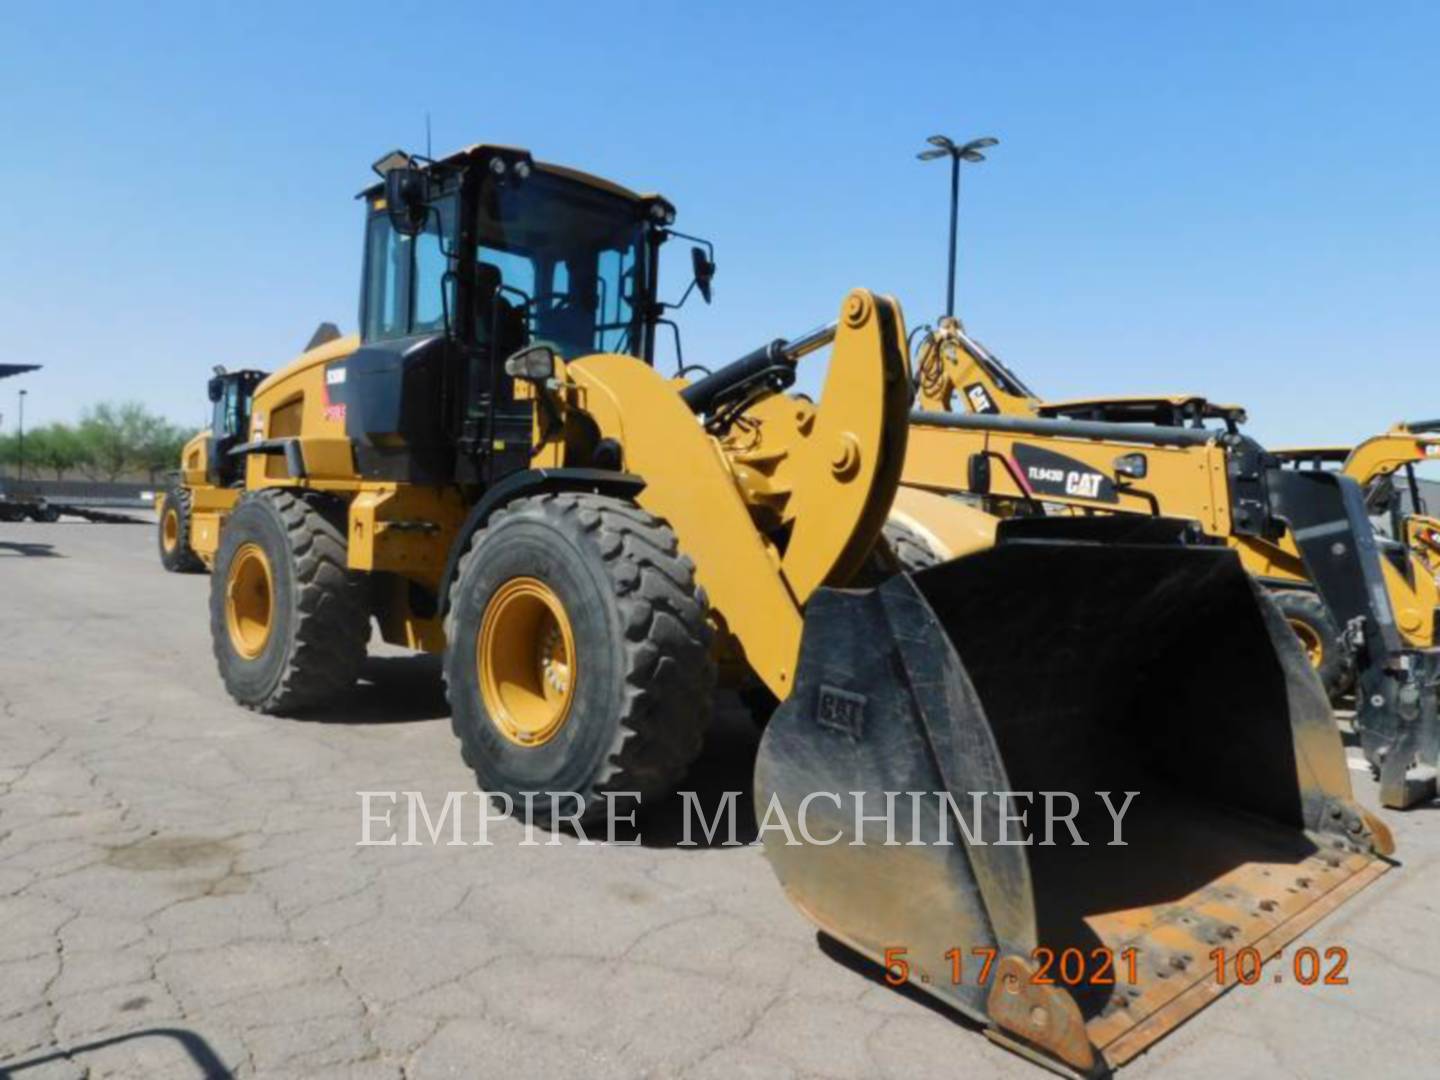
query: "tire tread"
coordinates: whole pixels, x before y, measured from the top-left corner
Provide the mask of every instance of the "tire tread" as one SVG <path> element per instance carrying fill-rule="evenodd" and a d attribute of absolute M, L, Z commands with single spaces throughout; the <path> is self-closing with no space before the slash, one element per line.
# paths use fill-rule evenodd
<path fill-rule="evenodd" d="M 707 598 L 696 581 L 693 562 L 680 551 L 678 540 L 666 522 L 631 503 L 599 494 L 560 492 L 522 498 L 496 511 L 470 541 L 452 582 L 446 625 L 447 640 L 455 640 L 460 584 L 471 561 L 483 554 L 483 538 L 511 517 L 539 517 L 571 534 L 595 554 L 608 576 L 621 615 L 624 688 L 621 719 L 604 763 L 583 795 L 589 818 L 607 791 L 639 791 L 643 797 L 660 795 L 677 784 L 700 753 L 713 704 L 715 681 Z M 452 725 L 467 765 L 474 769 L 478 752 L 460 720 L 452 698 Z"/>
<path fill-rule="evenodd" d="M 291 639 L 283 670 L 272 691 L 261 701 L 242 703 L 256 712 L 278 715 L 290 714 L 331 699 L 353 686 L 365 659 L 369 635 L 369 605 L 361 576 L 347 569 L 345 534 L 336 519 L 343 520 L 344 508 L 321 496 L 295 493 L 281 488 L 269 488 L 243 495 L 237 510 L 246 503 L 263 499 L 277 516 L 287 536 L 294 569 L 296 602 Z M 213 645 L 223 673 L 226 665 L 225 644 L 216 632 Z"/>

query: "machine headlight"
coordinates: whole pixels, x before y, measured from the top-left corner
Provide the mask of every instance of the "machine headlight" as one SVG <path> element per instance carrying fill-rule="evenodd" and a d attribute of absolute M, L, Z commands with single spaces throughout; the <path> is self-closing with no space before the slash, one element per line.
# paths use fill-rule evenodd
<path fill-rule="evenodd" d="M 1131 453 L 1119 457 L 1113 462 L 1117 474 L 1133 479 L 1142 479 L 1146 477 L 1148 470 L 1148 463 L 1145 455 L 1138 453 Z"/>
<path fill-rule="evenodd" d="M 523 348 L 507 358 L 504 365 L 506 373 L 512 377 L 537 382 L 544 382 L 554 377 L 556 358 L 552 348 L 541 343 Z"/>

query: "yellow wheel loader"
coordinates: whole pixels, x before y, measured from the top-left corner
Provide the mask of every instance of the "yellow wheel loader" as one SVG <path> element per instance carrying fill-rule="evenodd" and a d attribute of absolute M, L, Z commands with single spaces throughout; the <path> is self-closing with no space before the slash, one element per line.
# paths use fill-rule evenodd
<path fill-rule="evenodd" d="M 997 514 L 1144 515 L 1189 519 L 1203 537 L 1236 549 L 1246 570 L 1271 591 L 1334 700 L 1355 686 L 1357 719 L 1368 760 L 1381 775 L 1385 805 L 1407 806 L 1434 798 L 1440 753 L 1440 652 L 1435 635 L 1440 593 L 1434 574 L 1415 552 L 1375 534 L 1360 484 L 1347 473 L 1295 469 L 1293 460 L 1271 453 L 1239 431 L 1245 411 L 1192 395 L 1046 402 L 1040 399 L 954 319 L 946 319 L 921 343 L 917 365 L 917 404 L 896 517 L 929 536 L 938 554 L 951 555 L 984 546 L 984 540 L 939 536 L 940 526 L 923 527 L 938 494 L 969 494 Z M 1356 467 L 1374 474 L 1399 466 L 1394 445 L 1357 451 Z M 1411 433 L 1404 440 L 1410 460 L 1429 454 L 1429 438 Z M 950 411 L 959 400 L 967 411 Z"/>
<path fill-rule="evenodd" d="M 893 299 L 854 290 L 830 327 L 767 345 L 690 383 L 653 367 L 655 338 L 668 308 L 655 297 L 659 253 L 674 234 L 670 204 L 509 148 L 481 145 L 436 162 L 389 155 L 368 192 L 360 335 L 312 349 L 256 388 L 243 491 L 213 550 L 211 625 L 220 673 L 235 700 L 266 713 L 293 712 L 329 701 L 355 678 L 372 617 L 388 641 L 441 654 L 455 733 L 482 787 L 543 821 L 594 821 L 617 791 L 655 799 L 678 782 L 699 749 L 715 686 L 761 682 L 780 703 L 763 734 L 752 782 L 766 850 L 788 895 L 825 931 L 895 972 L 899 948 L 912 984 L 985 1025 L 992 1037 L 1063 1073 L 1091 1076 L 1128 1059 L 1234 984 L 1226 956 L 1268 956 L 1386 870 L 1387 830 L 1354 802 L 1342 745 L 1319 684 L 1285 623 L 1227 549 L 1186 544 L 1176 523 L 1116 520 L 1109 531 L 1005 521 L 985 553 L 872 583 L 881 536 L 905 460 L 911 391 L 902 314 Z M 1032 791 L 1083 793 L 1086 805 L 1069 817 L 1092 846 L 1009 846 Z M 1086 949 L 1094 978 L 1046 981 L 1044 950 Z M 830 348 L 819 402 L 787 393 L 802 357 Z M 1095 793 L 1134 803 L 1121 847 Z M 986 972 L 956 970 L 946 952 L 992 956 Z M 885 806 L 912 790 L 927 796 L 876 826 Z M 703 296 L 714 262 L 691 252 Z M 1111 952 L 1122 973 L 1109 983 L 1101 966 Z"/>
<path fill-rule="evenodd" d="M 248 437 L 251 397 L 256 386 L 266 377 L 266 372 L 248 369 L 230 372 L 218 367 L 206 386 L 212 406 L 212 426 L 196 435 L 182 448 L 180 468 L 172 477 L 163 496 L 157 502 L 157 542 L 162 566 L 169 572 L 200 572 L 208 569 L 221 523 L 238 499 L 242 462 L 229 453 Z"/>

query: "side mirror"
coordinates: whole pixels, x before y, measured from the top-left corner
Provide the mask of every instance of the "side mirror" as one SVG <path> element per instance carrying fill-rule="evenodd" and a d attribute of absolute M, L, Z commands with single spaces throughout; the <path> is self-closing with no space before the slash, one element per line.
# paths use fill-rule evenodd
<path fill-rule="evenodd" d="M 970 493 L 977 495 L 989 495 L 991 487 L 990 459 L 984 452 L 971 454 L 967 463 L 967 486 Z"/>
<path fill-rule="evenodd" d="M 699 246 L 693 246 L 691 251 L 694 282 L 706 304 L 710 304 L 712 299 L 712 282 L 716 269 L 715 263 L 709 258 L 705 249 Z"/>
<path fill-rule="evenodd" d="M 1145 479 L 1148 473 L 1148 462 L 1146 456 L 1141 453 L 1131 453 L 1117 457 L 1113 464 L 1117 475 L 1133 479 Z"/>
<path fill-rule="evenodd" d="M 406 236 L 415 236 L 423 230 L 428 213 L 425 176 L 421 170 L 411 165 L 403 165 L 392 168 L 384 174 L 386 209 L 392 224 L 397 233 Z"/>
<path fill-rule="evenodd" d="M 534 344 L 518 350 L 505 360 L 506 375 L 534 382 L 544 382 L 554 377 L 556 357 L 550 346 L 541 344 Z"/>
<path fill-rule="evenodd" d="M 220 401 L 223 394 L 224 383 L 222 377 L 218 375 L 209 380 L 207 387 L 208 398 L 212 403 Z"/>

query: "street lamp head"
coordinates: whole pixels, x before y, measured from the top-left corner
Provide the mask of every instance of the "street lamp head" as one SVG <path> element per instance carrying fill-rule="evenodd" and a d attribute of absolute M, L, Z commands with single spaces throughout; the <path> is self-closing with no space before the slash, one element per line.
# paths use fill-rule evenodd
<path fill-rule="evenodd" d="M 986 160 L 986 156 L 980 151 L 999 144 L 999 140 L 993 137 L 982 137 L 969 141 L 959 146 L 946 136 L 940 135 L 931 135 L 927 140 L 933 148 L 922 151 L 916 155 L 919 160 L 933 160 L 944 157 L 948 157 L 971 163 L 976 163 Z"/>
<path fill-rule="evenodd" d="M 985 155 L 979 151 L 998 145 L 998 139 L 991 137 L 982 137 L 967 142 L 955 152 L 966 162 L 978 162 L 986 160 Z"/>

